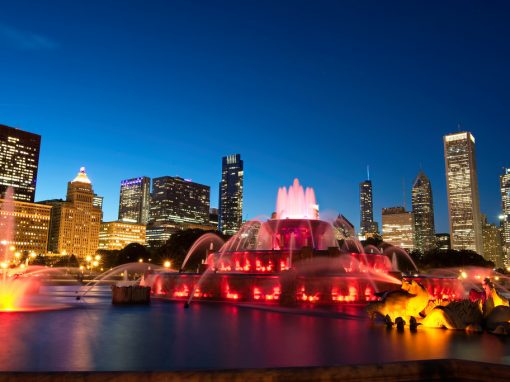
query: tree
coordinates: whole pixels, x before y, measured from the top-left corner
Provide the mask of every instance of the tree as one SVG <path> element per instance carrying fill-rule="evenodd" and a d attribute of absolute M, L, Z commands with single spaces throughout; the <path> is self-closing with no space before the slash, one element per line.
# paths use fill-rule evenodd
<path fill-rule="evenodd" d="M 75 255 L 74 254 L 70 255 L 63 256 L 53 265 L 56 267 L 78 267 L 79 265 L 78 261 Z"/>
<path fill-rule="evenodd" d="M 425 253 L 423 256 L 419 265 L 420 268 L 433 268 L 452 267 L 475 266 L 490 268 L 494 268 L 494 263 L 486 260 L 481 256 L 475 252 L 470 250 L 449 250 L 445 251 L 443 250 L 435 249 Z"/>
<path fill-rule="evenodd" d="M 129 244 L 121 250 L 99 250 L 97 254 L 101 255 L 103 266 L 106 268 L 112 268 L 124 264 L 139 261 L 140 258 L 145 262 L 149 262 L 149 259 L 154 260 L 151 256 L 151 252 L 144 246 L 140 244 L 136 243 Z"/>
<path fill-rule="evenodd" d="M 188 230 L 179 231 L 173 234 L 169 240 L 161 247 L 156 249 L 153 253 L 154 258 L 156 258 L 160 261 L 167 259 L 171 261 L 174 268 L 180 268 L 190 248 L 200 236 L 208 232 L 200 229 L 186 229 Z M 189 269 L 196 269 L 204 257 L 198 256 L 192 256 L 188 262 L 186 267 Z M 223 236 L 217 232 L 214 233 L 223 238 Z"/>

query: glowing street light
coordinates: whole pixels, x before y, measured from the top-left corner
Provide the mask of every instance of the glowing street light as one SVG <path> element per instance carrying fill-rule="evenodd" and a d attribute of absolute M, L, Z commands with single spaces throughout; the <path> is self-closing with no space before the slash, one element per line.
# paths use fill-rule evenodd
<path fill-rule="evenodd" d="M 164 265 L 165 268 L 169 268 L 171 267 L 171 263 L 168 259 L 167 261 L 165 261 L 163 265 Z"/>

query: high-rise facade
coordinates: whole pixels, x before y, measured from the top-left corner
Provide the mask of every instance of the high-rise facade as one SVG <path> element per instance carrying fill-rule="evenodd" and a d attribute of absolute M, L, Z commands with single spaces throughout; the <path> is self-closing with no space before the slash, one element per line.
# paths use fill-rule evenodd
<path fill-rule="evenodd" d="M 421 170 L 420 172 L 414 181 L 412 188 L 412 209 L 415 225 L 415 238 L 416 248 L 422 252 L 425 252 L 430 250 L 436 248 L 436 243 L 434 219 L 433 200 L 430 180 Z"/>
<path fill-rule="evenodd" d="M 506 267 L 510 266 L 510 168 L 504 168 L 503 173 L 500 177 L 500 190 L 502 202 L 502 212 L 501 217 L 502 233 L 502 237 L 504 253 L 504 264 Z"/>
<path fill-rule="evenodd" d="M 147 225 L 149 219 L 150 197 L 150 178 L 144 176 L 142 177 L 134 178 L 121 181 L 119 209 L 118 219 L 124 221 Z"/>
<path fill-rule="evenodd" d="M 8 246 L 13 255 L 17 252 L 22 253 L 33 252 L 37 254 L 46 254 L 47 250 L 51 206 L 13 200 L 0 199 L 0 234 L 0 238 L 7 241 L 4 244 Z M 10 237 L 4 237 L 5 235 Z"/>
<path fill-rule="evenodd" d="M 178 177 L 166 176 L 152 179 L 152 192 L 151 196 L 149 224 L 147 228 L 147 241 L 150 246 L 157 246 L 161 245 L 170 238 L 171 234 L 179 230 L 190 228 L 199 228 L 206 229 L 210 228 L 209 221 L 210 195 L 210 187 Z"/>
<path fill-rule="evenodd" d="M 437 233 L 436 235 L 435 233 L 436 241 L 436 245 L 438 249 L 444 251 L 449 250 L 451 249 L 450 238 L 450 234 L 448 233 Z"/>
<path fill-rule="evenodd" d="M 502 267 L 504 263 L 504 258 L 502 241 L 502 237 L 500 228 L 495 225 L 488 222 L 486 216 L 482 214 L 482 224 L 483 246 L 483 251 L 485 259 L 493 262 L 496 267 Z"/>
<path fill-rule="evenodd" d="M 372 183 L 369 179 L 365 181 L 360 183 L 360 236 L 367 236 L 371 234 L 377 234 L 379 230 L 378 229 L 378 224 L 374 221 L 373 212 L 373 198 Z"/>
<path fill-rule="evenodd" d="M 35 196 L 40 147 L 41 136 L 36 134 L 31 133 L 3 125 L 0 125 L 0 196 L 5 193 L 7 187 L 12 186 L 14 190 L 14 199 L 27 202 L 34 202 Z"/>
<path fill-rule="evenodd" d="M 339 240 L 352 239 L 356 237 L 355 228 L 353 224 L 343 215 L 339 214 L 333 223 L 335 230 L 335 235 L 338 241 Z"/>
<path fill-rule="evenodd" d="M 98 248 L 99 240 L 99 233 L 102 214 L 101 209 L 93 205 L 94 194 L 91 183 L 83 166 L 75 179 L 68 183 L 68 187 L 66 201 L 52 200 L 53 201 L 40 202 L 52 206 L 51 215 L 49 241 L 48 249 L 55 253 L 74 255 L 80 258 L 84 258 L 88 256 L 94 256 Z"/>
<path fill-rule="evenodd" d="M 146 239 L 146 226 L 141 224 L 131 223 L 120 221 L 113 221 L 111 222 L 102 222 L 101 225 L 99 235 L 99 249 L 106 250 L 121 250 L 128 245 L 134 243 L 145 245 Z"/>
<path fill-rule="evenodd" d="M 240 154 L 226 156 L 222 158 L 222 177 L 219 186 L 219 216 L 218 229 L 225 234 L 232 235 L 236 233 L 240 228 L 242 224 L 243 204 L 243 190 L 244 168 Z"/>
<path fill-rule="evenodd" d="M 415 227 L 413 215 L 411 212 L 406 211 L 404 207 L 393 207 L 389 208 L 383 208 L 382 213 L 382 220 L 383 240 L 388 243 L 402 248 L 411 251 L 415 248 Z"/>
<path fill-rule="evenodd" d="M 475 139 L 470 132 L 461 132 L 444 136 L 444 150 L 446 170 L 446 179 L 447 187 L 451 242 L 452 249 L 459 250 L 463 249 L 472 250 L 482 255 L 483 253 L 483 247 L 481 221 L 475 152 Z"/>

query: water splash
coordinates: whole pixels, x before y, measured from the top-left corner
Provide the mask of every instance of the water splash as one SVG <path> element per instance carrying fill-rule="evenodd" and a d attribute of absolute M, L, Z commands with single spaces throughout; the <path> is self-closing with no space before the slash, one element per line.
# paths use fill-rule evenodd
<path fill-rule="evenodd" d="M 307 187 L 306 190 L 299 184 L 299 180 L 296 178 L 293 183 L 294 184 L 287 189 L 284 187 L 279 188 L 277 197 L 276 210 L 276 218 L 279 219 L 319 219 L 318 210 L 318 206 L 313 188 Z"/>
<path fill-rule="evenodd" d="M 207 249 L 211 252 L 220 250 L 220 248 L 224 245 L 225 241 L 217 235 L 213 233 L 205 233 L 196 240 L 188 251 L 186 256 L 180 268 L 182 272 L 184 269 L 185 271 L 187 263 L 192 256 L 199 253 L 204 253 L 203 251 L 205 250 L 205 256 L 208 256 Z"/>

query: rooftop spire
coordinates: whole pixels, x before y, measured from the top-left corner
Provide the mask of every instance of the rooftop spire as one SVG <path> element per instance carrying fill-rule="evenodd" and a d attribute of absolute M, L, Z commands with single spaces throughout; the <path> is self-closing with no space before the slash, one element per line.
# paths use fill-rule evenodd
<path fill-rule="evenodd" d="M 91 182 L 86 173 L 85 167 L 81 167 L 79 172 L 75 178 L 73 179 L 72 183 L 78 182 L 81 183 L 91 184 Z"/>

